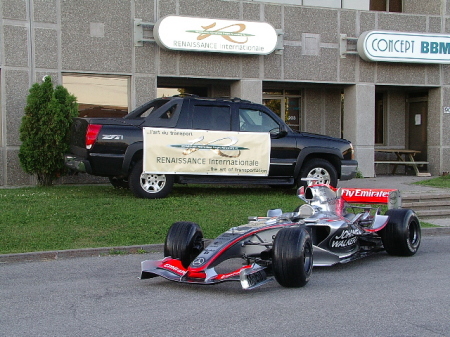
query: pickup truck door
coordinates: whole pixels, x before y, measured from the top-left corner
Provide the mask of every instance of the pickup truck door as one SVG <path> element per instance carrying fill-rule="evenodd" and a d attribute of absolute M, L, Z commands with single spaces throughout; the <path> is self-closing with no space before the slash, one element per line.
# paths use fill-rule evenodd
<path fill-rule="evenodd" d="M 270 132 L 271 136 L 271 150 L 270 167 L 269 176 L 293 176 L 299 150 L 296 145 L 296 138 L 294 133 L 274 114 L 261 108 L 260 110 L 254 106 L 250 106 L 240 105 L 238 111 L 238 131 L 249 132 Z"/>

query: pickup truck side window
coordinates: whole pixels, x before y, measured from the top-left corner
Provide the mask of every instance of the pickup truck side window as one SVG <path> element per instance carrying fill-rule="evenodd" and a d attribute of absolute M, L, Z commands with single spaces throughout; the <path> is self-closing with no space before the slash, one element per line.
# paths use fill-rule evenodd
<path fill-rule="evenodd" d="M 194 105 L 193 110 L 193 116 L 192 125 L 193 129 L 209 130 L 226 131 L 231 131 L 231 112 L 229 106 L 198 105 Z"/>
<path fill-rule="evenodd" d="M 139 107 L 129 114 L 124 117 L 126 119 L 143 119 L 149 116 L 152 112 L 156 110 L 162 106 L 168 103 L 168 100 L 154 100 L 150 102 L 148 102 Z"/>
<path fill-rule="evenodd" d="M 175 127 L 179 118 L 181 109 L 181 102 L 174 101 L 166 104 L 162 106 L 156 107 L 151 107 L 144 112 L 144 116 L 150 109 L 152 112 L 147 116 L 145 118 L 145 120 L 142 126 L 161 127 Z"/>
<path fill-rule="evenodd" d="M 251 109 L 239 109 L 239 115 L 240 131 L 255 132 L 273 132 L 275 133 L 279 132 L 279 124 L 270 116 L 263 111 Z"/>

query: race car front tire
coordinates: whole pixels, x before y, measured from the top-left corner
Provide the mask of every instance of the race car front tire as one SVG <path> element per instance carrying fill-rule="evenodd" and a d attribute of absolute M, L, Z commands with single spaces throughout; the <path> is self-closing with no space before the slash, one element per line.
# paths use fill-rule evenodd
<path fill-rule="evenodd" d="M 279 231 L 276 236 L 273 243 L 273 257 L 272 255 L 273 270 L 275 278 L 280 285 L 286 287 L 302 287 L 306 285 L 310 278 L 313 266 L 313 247 L 311 237 L 306 229 L 298 227 L 292 227 L 290 228 L 284 228 Z"/>
<path fill-rule="evenodd" d="M 380 232 L 383 244 L 384 247 L 388 254 L 398 256 L 411 256 L 415 254 L 420 246 L 421 238 L 421 229 L 419 221 L 414 211 L 410 209 L 390 209 L 385 214 L 389 216 L 388 224 Z"/>
<path fill-rule="evenodd" d="M 199 225 L 192 222 L 177 222 L 172 224 L 166 237 L 164 248 L 164 256 L 167 257 L 169 256 L 176 259 L 179 259 L 184 267 L 187 268 L 190 264 L 204 248 L 203 234 Z"/>

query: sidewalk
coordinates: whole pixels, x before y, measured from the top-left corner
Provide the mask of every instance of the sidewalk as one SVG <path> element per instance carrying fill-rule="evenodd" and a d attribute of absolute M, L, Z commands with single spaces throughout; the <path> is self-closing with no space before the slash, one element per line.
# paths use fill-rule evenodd
<path fill-rule="evenodd" d="M 393 176 L 391 175 L 385 175 L 372 178 L 353 179 L 348 181 L 339 181 L 338 187 L 349 188 L 363 188 L 386 189 L 397 189 L 401 191 L 402 196 L 419 193 L 442 194 L 450 194 L 450 190 L 448 189 L 417 185 L 413 184 L 416 182 L 430 179 L 430 177 L 404 176 L 398 175 Z"/>

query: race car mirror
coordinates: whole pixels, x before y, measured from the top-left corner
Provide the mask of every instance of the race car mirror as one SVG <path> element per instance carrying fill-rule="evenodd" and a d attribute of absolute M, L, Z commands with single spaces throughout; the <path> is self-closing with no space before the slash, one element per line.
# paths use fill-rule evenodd
<path fill-rule="evenodd" d="M 271 209 L 267 211 L 267 217 L 277 217 L 281 215 L 282 214 L 282 210 L 280 209 Z"/>

